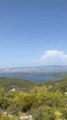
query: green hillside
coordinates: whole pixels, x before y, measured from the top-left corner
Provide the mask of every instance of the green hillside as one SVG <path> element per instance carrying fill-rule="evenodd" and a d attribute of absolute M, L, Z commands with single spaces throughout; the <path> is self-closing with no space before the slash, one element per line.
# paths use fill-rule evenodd
<path fill-rule="evenodd" d="M 52 81 L 48 81 L 40 83 L 35 83 L 32 81 L 17 79 L 2 79 L 4 78 L 0 79 L 0 120 L 24 120 L 26 119 L 21 119 L 21 117 L 25 116 L 29 117 L 25 120 L 67 120 L 67 79 L 61 80 Z M 33 118 L 28 118 L 31 117 Z"/>
<path fill-rule="evenodd" d="M 48 81 L 47 81 L 44 83 L 42 84 L 45 84 L 48 88 L 49 89 L 53 91 L 56 91 L 57 89 L 61 92 L 63 93 L 67 91 L 67 78 L 60 80 Z"/>
<path fill-rule="evenodd" d="M 0 78 L 0 87 L 4 87 L 6 90 L 10 90 L 12 88 L 16 88 L 18 90 L 23 90 L 21 89 L 25 90 L 33 88 L 33 87 L 37 84 L 32 81 L 21 79 L 17 79 L 13 78 L 15 79 L 10 78 L 12 79 L 8 78 Z"/>
<path fill-rule="evenodd" d="M 17 77 L 17 79 L 13 78 L 15 79 L 9 78 L 0 78 L 0 87 L 4 87 L 6 90 L 10 90 L 12 88 L 16 88 L 18 90 L 26 90 L 31 89 L 35 86 L 41 86 L 45 85 L 48 89 L 54 91 L 58 89 L 59 91 L 63 92 L 67 91 L 67 78 L 66 78 L 62 80 L 56 80 L 41 82 L 34 82 L 31 80 L 18 79 Z"/>

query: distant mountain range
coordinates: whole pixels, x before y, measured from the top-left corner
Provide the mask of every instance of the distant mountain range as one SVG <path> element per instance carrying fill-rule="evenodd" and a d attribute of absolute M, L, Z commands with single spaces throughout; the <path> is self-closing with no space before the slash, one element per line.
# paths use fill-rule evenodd
<path fill-rule="evenodd" d="M 59 65 L 61 66 L 55 65 L 46 65 L 48 66 L 43 66 L 29 67 L 23 67 L 9 68 L 0 68 L 0 73 L 12 73 L 21 72 L 26 73 L 24 72 L 33 73 L 37 73 L 35 72 L 40 73 L 52 73 L 63 72 L 67 72 L 67 66 L 63 66 Z"/>

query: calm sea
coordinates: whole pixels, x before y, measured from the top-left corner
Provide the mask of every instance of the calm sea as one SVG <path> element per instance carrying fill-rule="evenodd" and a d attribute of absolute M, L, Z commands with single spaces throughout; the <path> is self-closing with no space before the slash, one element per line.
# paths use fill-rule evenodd
<path fill-rule="evenodd" d="M 38 76 L 28 75 L 24 75 L 11 73 L 0 73 L 0 78 L 17 78 L 29 80 L 32 80 L 36 82 L 41 82 L 49 80 L 55 80 L 64 79 L 59 77 L 53 76 Z"/>

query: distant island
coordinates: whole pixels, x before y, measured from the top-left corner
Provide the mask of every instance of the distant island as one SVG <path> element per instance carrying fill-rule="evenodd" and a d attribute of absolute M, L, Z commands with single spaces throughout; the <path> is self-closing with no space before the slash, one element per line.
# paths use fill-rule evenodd
<path fill-rule="evenodd" d="M 0 68 L 0 73 L 13 73 L 17 72 L 30 73 L 54 73 L 63 72 L 67 72 L 67 66 L 59 65 L 47 65 L 45 66 L 37 66 L 25 67 L 21 67 L 7 68 Z"/>

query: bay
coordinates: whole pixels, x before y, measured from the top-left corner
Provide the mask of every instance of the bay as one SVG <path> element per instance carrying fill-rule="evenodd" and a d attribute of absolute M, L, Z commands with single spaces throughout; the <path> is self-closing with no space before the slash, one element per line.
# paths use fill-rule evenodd
<path fill-rule="evenodd" d="M 64 79 L 62 77 L 52 76 L 41 76 L 27 75 L 18 74 L 10 73 L 0 73 L 0 78 L 18 78 L 27 80 L 31 80 L 35 82 L 41 82 L 49 80 L 57 80 Z"/>

